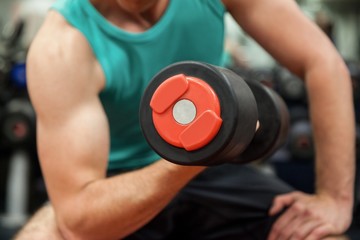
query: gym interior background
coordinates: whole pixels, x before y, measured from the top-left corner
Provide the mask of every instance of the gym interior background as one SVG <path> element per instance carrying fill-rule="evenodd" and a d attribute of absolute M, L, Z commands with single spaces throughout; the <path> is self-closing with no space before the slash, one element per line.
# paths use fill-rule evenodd
<path fill-rule="evenodd" d="M 10 239 L 13 234 L 39 206 L 47 200 L 47 195 L 38 162 L 35 143 L 35 125 L 36 119 L 27 95 L 26 86 L 26 55 L 28 48 L 46 13 L 53 0 L 1 0 L 0 5 L 0 239 Z M 228 67 L 246 78 L 254 78 L 277 91 L 285 100 L 289 108 L 291 119 L 291 127 L 287 143 L 269 159 L 265 162 L 257 163 L 259 167 L 270 174 L 275 174 L 299 190 L 311 193 L 314 189 L 314 151 L 313 147 L 311 125 L 309 121 L 306 92 L 302 81 L 277 64 L 271 57 L 239 28 L 230 16 L 226 16 L 227 31 L 226 36 L 226 47 L 228 54 Z M 360 29 L 360 0 L 299 0 L 298 3 L 307 16 L 318 24 L 334 43 L 346 61 L 352 77 L 354 90 L 354 99 L 357 122 L 357 162 L 360 157 Z M 352 225 L 347 234 L 350 239 L 360 239 L 360 201 L 359 174 L 356 178 L 354 218 Z"/>

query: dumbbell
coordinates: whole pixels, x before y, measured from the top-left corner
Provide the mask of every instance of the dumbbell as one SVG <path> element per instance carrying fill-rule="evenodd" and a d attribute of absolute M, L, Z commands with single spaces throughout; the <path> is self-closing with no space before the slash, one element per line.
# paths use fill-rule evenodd
<path fill-rule="evenodd" d="M 274 80 L 274 70 L 272 69 L 266 68 L 262 68 L 264 69 L 257 69 L 254 74 L 255 75 L 254 78 L 255 79 L 260 82 L 264 85 L 272 89 L 274 89 L 275 85 Z"/>
<path fill-rule="evenodd" d="M 287 101 L 292 102 L 306 102 L 306 91 L 305 86 L 303 81 L 284 68 L 280 69 L 278 69 L 276 76 L 276 86 L 277 90 L 282 97 Z"/>
<path fill-rule="evenodd" d="M 289 133 L 289 149 L 293 160 L 298 161 L 310 161 L 314 159 L 315 155 L 312 130 L 310 122 L 307 120 L 301 120 L 296 122 L 292 125 L 292 126 Z"/>
<path fill-rule="evenodd" d="M 285 104 L 275 92 L 257 82 L 243 80 L 240 76 L 227 69 L 200 62 L 187 61 L 173 64 L 160 71 L 150 82 L 142 97 L 140 107 L 140 122 L 143 133 L 150 146 L 162 157 L 174 163 L 185 165 L 215 165 L 225 163 L 233 163 L 242 164 L 265 158 L 272 154 L 285 140 L 288 128 L 288 113 Z M 260 127 L 256 130 L 258 121 Z"/>
<path fill-rule="evenodd" d="M 35 114 L 33 109 L 28 99 L 22 98 L 15 98 L 8 102 L 5 107 L 4 111 L 3 116 L 0 123 L 0 132 L 1 138 L 4 144 L 8 147 L 13 148 L 26 147 L 35 143 Z"/>
<path fill-rule="evenodd" d="M 309 112 L 307 108 L 305 106 L 301 105 L 296 105 L 292 106 L 289 106 L 290 121 L 292 125 L 293 124 L 299 121 L 308 120 L 309 120 Z"/>

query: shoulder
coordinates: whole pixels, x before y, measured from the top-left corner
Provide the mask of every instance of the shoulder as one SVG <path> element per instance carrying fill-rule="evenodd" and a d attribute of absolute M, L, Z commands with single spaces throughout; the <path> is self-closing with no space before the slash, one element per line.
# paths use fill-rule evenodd
<path fill-rule="evenodd" d="M 84 36 L 76 29 L 71 26 L 58 14 L 54 12 L 50 12 L 30 47 L 27 62 L 27 76 L 29 93 L 38 114 L 42 112 L 46 114 L 53 111 L 52 109 L 69 109 L 97 96 L 100 91 L 103 87 L 104 82 L 101 68 L 94 56 L 88 43 Z"/>
<path fill-rule="evenodd" d="M 66 22 L 66 21 L 61 15 L 54 11 L 50 11 L 45 20 L 33 42 L 31 46 L 31 52 L 39 51 L 46 56 L 48 55 L 66 58 L 73 57 L 79 57 L 84 56 L 91 51 L 87 41 L 80 31 L 79 31 Z"/>
<path fill-rule="evenodd" d="M 38 75 L 43 73 L 47 75 L 49 71 L 53 73 L 62 75 L 66 72 L 68 76 L 77 76 L 81 78 L 86 78 L 90 76 L 95 77 L 102 78 L 101 70 L 99 65 L 87 40 L 81 32 L 67 23 L 65 19 L 61 15 L 54 11 L 50 11 L 38 33 L 31 45 L 28 56 L 28 61 L 29 70 L 34 70 L 37 76 Z M 102 84 L 100 80 L 95 80 L 99 88 L 100 90 Z"/>

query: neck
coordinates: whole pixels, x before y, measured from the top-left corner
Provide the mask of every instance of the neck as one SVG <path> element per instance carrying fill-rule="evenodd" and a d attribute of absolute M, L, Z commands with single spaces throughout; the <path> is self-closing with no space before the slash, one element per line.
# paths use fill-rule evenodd
<path fill-rule="evenodd" d="M 122 29 L 131 32 L 141 32 L 145 31 L 153 26 L 161 18 L 165 11 L 167 7 L 169 0 L 161 0 L 157 1 L 154 5 L 142 12 L 131 12 L 127 11 L 119 6 L 115 0 L 110 0 L 106 1 L 100 0 L 91 0 L 91 2 L 94 6 L 108 21 Z"/>

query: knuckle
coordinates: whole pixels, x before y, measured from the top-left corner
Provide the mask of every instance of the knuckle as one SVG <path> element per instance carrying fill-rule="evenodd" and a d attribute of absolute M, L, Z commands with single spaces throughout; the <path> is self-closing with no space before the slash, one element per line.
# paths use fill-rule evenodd
<path fill-rule="evenodd" d="M 297 213 L 301 213 L 305 210 L 305 206 L 301 203 L 299 202 L 297 202 L 293 204 L 293 210 Z"/>
<path fill-rule="evenodd" d="M 274 234 L 278 234 L 279 232 L 279 226 L 278 225 L 274 225 L 272 229 L 272 231 Z"/>
<path fill-rule="evenodd" d="M 278 232 L 277 235 L 276 240 L 281 239 L 285 239 L 285 237 L 283 233 L 284 232 Z"/>
<path fill-rule="evenodd" d="M 316 215 L 312 212 L 314 211 L 309 210 L 311 209 L 305 208 L 304 207 L 303 213 L 302 213 L 304 217 L 312 217 L 316 218 Z"/>
<path fill-rule="evenodd" d="M 311 212 L 310 213 L 311 218 L 317 221 L 318 222 L 323 224 L 326 223 L 326 219 L 325 221 L 324 217 L 317 213 Z"/>
<path fill-rule="evenodd" d="M 305 237 L 303 233 L 299 231 L 295 231 L 293 234 L 293 239 L 303 239 Z"/>
<path fill-rule="evenodd" d="M 316 229 L 315 231 L 314 229 L 313 236 L 317 239 L 323 236 L 325 232 L 324 231 L 323 229 Z"/>
<path fill-rule="evenodd" d="M 285 229 L 280 233 L 280 235 L 281 237 L 287 239 L 291 234 L 291 230 Z"/>

